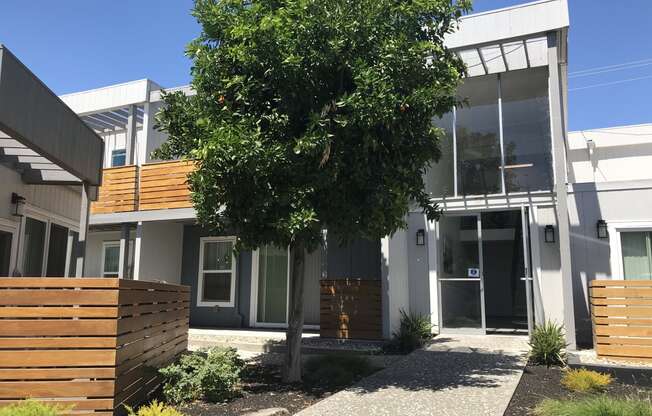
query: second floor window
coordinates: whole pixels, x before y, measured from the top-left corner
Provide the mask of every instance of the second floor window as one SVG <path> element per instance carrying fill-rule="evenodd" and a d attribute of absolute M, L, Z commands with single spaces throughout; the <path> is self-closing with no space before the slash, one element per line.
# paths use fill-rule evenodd
<path fill-rule="evenodd" d="M 126 162 L 126 149 L 117 149 L 112 151 L 111 156 L 111 167 L 125 166 Z"/>

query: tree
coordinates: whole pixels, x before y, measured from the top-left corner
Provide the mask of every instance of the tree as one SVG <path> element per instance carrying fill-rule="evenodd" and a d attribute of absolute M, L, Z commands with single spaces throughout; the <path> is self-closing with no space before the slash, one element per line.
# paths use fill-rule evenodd
<path fill-rule="evenodd" d="M 301 379 L 300 347 L 303 323 L 303 283 L 305 254 L 318 248 L 324 228 L 344 242 L 357 238 L 379 239 L 405 226 L 405 217 L 411 203 L 418 204 L 430 218 L 436 218 L 439 210 L 424 191 L 423 175 L 431 162 L 440 159 L 438 140 L 444 133 L 432 125 L 432 118 L 448 112 L 456 102 L 455 91 L 466 69 L 460 59 L 443 45 L 444 35 L 456 29 L 457 19 L 470 7 L 467 0 L 196 0 L 193 13 L 203 28 L 200 36 L 188 45 L 187 54 L 192 60 L 192 86 L 197 95 L 163 94 L 166 105 L 157 116 L 158 127 L 170 137 L 155 154 L 162 159 L 185 158 L 197 160 L 197 170 L 188 177 L 199 222 L 212 230 L 229 230 L 238 236 L 238 248 L 253 249 L 267 244 L 291 247 L 290 307 L 286 363 L 283 376 L 287 382 Z"/>

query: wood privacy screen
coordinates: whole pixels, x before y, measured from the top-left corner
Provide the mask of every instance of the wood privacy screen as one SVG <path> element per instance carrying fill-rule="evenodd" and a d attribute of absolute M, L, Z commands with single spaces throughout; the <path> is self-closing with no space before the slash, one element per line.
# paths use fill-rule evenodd
<path fill-rule="evenodd" d="M 382 339 L 381 296 L 381 280 L 341 279 L 320 280 L 320 336 L 332 338 L 359 339 Z"/>
<path fill-rule="evenodd" d="M 598 356 L 609 359 L 639 361 L 652 361 L 652 281 L 646 280 L 595 280 L 590 283 L 590 295 L 595 349 Z"/>
<path fill-rule="evenodd" d="M 103 169 L 102 181 L 102 185 L 99 189 L 98 200 L 91 204 L 91 213 L 96 214 L 119 212 L 128 212 L 136 210 L 137 196 L 137 166 L 122 166 L 124 167 L 107 168 Z"/>
<path fill-rule="evenodd" d="M 156 369 L 169 363 L 180 353 L 186 349 L 189 313 L 189 288 L 185 286 L 110 278 L 0 278 L 0 406 L 26 398 L 48 400 L 74 407 L 71 413 L 89 415 L 106 415 L 121 414 L 124 410 L 123 404 L 136 405 L 161 383 Z"/>
<path fill-rule="evenodd" d="M 146 164 L 141 167 L 139 194 L 139 210 L 151 210 L 173 208 L 185 208 L 192 207 L 190 196 L 190 192 L 187 183 L 187 175 L 195 169 L 195 161 L 173 161 L 160 163 Z"/>

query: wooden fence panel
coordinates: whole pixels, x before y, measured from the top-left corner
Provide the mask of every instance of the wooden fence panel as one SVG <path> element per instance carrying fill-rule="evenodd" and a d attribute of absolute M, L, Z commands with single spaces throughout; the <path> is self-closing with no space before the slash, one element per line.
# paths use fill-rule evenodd
<path fill-rule="evenodd" d="M 187 208 L 192 207 L 192 203 L 190 199 L 190 192 L 187 182 L 187 175 L 195 169 L 195 161 L 172 161 L 168 162 L 146 164 L 141 167 L 139 194 L 139 210 L 150 210 L 174 208 Z"/>
<path fill-rule="evenodd" d="M 320 280 L 320 336 L 331 338 L 358 339 L 382 339 L 381 280 L 343 279 Z"/>
<path fill-rule="evenodd" d="M 143 400 L 161 384 L 156 369 L 166 365 L 187 348 L 190 291 L 188 287 L 161 283 L 115 279 L 75 278 L 0 278 L 0 406 L 26 398 L 32 398 L 74 406 L 73 414 L 110 415 L 124 413 L 124 404 L 134 405 Z"/>
<path fill-rule="evenodd" d="M 652 361 L 652 281 L 646 280 L 595 280 L 590 283 L 590 296 L 595 350 L 599 357 L 617 360 L 634 361 Z"/>
<path fill-rule="evenodd" d="M 96 214 L 120 212 L 128 212 L 136 210 L 137 200 L 137 195 L 138 170 L 137 166 L 131 165 L 119 167 L 103 169 L 102 184 L 99 190 L 98 200 L 91 204 L 91 213 Z"/>

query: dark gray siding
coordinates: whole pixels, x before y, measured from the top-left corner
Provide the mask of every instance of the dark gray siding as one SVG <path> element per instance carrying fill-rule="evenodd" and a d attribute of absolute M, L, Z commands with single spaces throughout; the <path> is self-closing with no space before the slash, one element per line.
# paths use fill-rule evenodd
<path fill-rule="evenodd" d="M 381 278 L 381 258 L 380 241 L 362 240 L 363 239 L 356 240 L 347 245 L 340 245 L 337 240 L 329 234 L 328 237 L 328 250 L 327 254 L 328 258 L 327 273 L 329 279 L 348 278 L 352 278 L 378 280 Z"/>
<path fill-rule="evenodd" d="M 249 320 L 251 281 L 251 251 L 242 252 L 238 255 L 236 267 L 236 303 L 234 308 L 212 307 L 197 307 L 199 247 L 201 237 L 215 236 L 198 226 L 188 225 L 184 227 L 182 267 L 181 272 L 181 283 L 191 287 L 191 298 L 190 325 L 200 327 L 245 327 L 249 325 Z"/>

